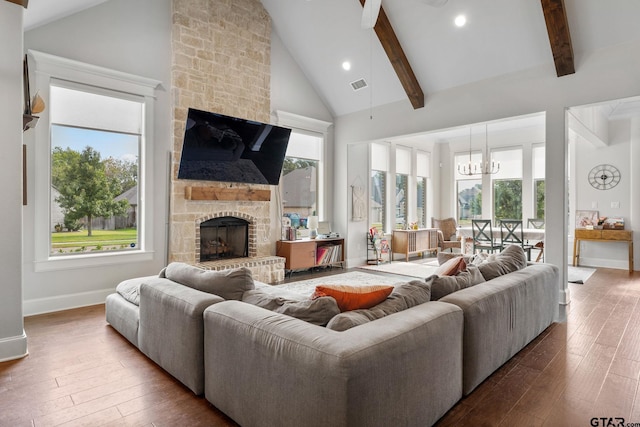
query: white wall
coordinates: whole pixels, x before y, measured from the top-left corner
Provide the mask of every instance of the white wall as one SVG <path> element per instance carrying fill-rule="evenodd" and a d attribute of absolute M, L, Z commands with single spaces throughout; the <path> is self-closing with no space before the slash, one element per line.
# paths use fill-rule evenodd
<path fill-rule="evenodd" d="M 0 211 L 0 223 L 3 227 L 3 243 L 0 247 L 0 269 L 2 276 L 0 283 L 0 312 L 2 316 L 0 323 L 0 361 L 17 358 L 25 355 L 27 351 L 27 341 L 23 330 L 21 274 L 22 242 L 21 234 L 22 224 L 21 210 L 22 200 L 22 111 L 23 104 L 22 89 L 22 74 L 23 42 L 22 33 L 23 7 L 2 0 L 0 8 L 0 85 L 0 129 L 2 136 L 0 143 L 2 151 L 3 164 L 0 170 L 0 199 L 3 205 Z"/>
<path fill-rule="evenodd" d="M 569 298 L 566 281 L 567 240 L 566 203 L 567 152 L 565 120 L 565 111 L 567 107 L 640 94 L 640 58 L 637 54 L 640 48 L 640 43 L 633 42 L 594 52 L 585 57 L 576 56 L 576 74 L 558 78 L 552 63 L 520 72 L 463 86 L 438 93 L 426 93 L 426 107 L 414 111 L 407 100 L 375 109 L 372 121 L 368 110 L 336 118 L 336 183 L 347 180 L 346 148 L 349 143 L 374 140 L 408 134 L 451 127 L 538 112 L 546 112 L 546 178 L 548 182 L 546 198 L 546 228 L 548 239 L 545 248 L 545 260 L 559 266 L 563 271 L 559 282 L 560 302 L 568 302 Z M 347 225 L 345 200 L 347 187 L 336 184 L 335 213 L 336 218 L 341 217 L 343 226 Z"/>
<path fill-rule="evenodd" d="M 640 144 L 639 140 L 631 141 L 631 119 L 612 121 L 604 132 L 609 136 L 604 139 L 609 141 L 609 146 L 597 147 L 590 142 L 578 136 L 575 143 L 575 149 L 571 153 L 571 163 L 575 163 L 572 186 L 575 192 L 571 209 L 572 214 L 577 210 L 597 210 L 600 216 L 625 217 L 625 228 L 633 229 L 631 198 L 633 188 L 631 174 L 633 167 L 631 159 L 631 144 Z M 580 265 L 617 268 L 628 269 L 628 245 L 624 242 L 614 244 L 608 243 L 584 242 L 580 254 Z M 610 164 L 618 168 L 621 173 L 621 180 L 617 186 L 608 190 L 599 190 L 592 187 L 589 183 L 588 175 L 592 168 L 602 164 Z M 573 231 L 575 227 L 575 215 L 570 215 L 569 224 L 570 245 L 573 245 Z M 637 192 L 639 183 L 635 181 L 635 191 Z M 612 206 L 616 202 L 619 207 Z"/>
<path fill-rule="evenodd" d="M 167 162 L 171 139 L 170 117 L 171 97 L 169 92 L 171 49 L 170 43 L 171 17 L 170 0 L 140 0 L 133 2 L 125 0 L 113 0 L 44 26 L 33 29 L 25 34 L 25 50 L 30 49 L 162 81 L 162 85 L 157 91 L 154 122 L 154 206 L 150 207 L 155 213 L 154 222 L 148 230 L 154 234 L 155 250 L 152 261 L 47 272 L 34 272 L 34 246 L 33 177 L 33 158 L 30 157 L 30 179 L 29 204 L 24 210 L 24 253 L 23 268 L 24 310 L 26 315 L 103 302 L 106 295 L 112 292 L 119 282 L 127 278 L 157 273 L 165 264 L 167 207 Z M 34 131 L 25 133 L 25 142 L 32 147 Z"/>

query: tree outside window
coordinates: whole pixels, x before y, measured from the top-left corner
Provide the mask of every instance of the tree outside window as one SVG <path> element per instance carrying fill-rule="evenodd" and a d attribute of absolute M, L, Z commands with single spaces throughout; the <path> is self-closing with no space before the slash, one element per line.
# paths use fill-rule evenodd
<path fill-rule="evenodd" d="M 395 229 L 403 229 L 408 226 L 407 209 L 408 181 L 408 176 L 401 174 L 396 174 L 396 189 L 395 187 L 396 195 L 395 218 Z"/>
<path fill-rule="evenodd" d="M 386 223 L 386 208 L 385 210 L 386 202 L 386 172 L 373 170 L 371 172 L 371 187 L 369 207 L 369 219 L 371 227 L 375 227 L 379 230 L 383 230 Z"/>

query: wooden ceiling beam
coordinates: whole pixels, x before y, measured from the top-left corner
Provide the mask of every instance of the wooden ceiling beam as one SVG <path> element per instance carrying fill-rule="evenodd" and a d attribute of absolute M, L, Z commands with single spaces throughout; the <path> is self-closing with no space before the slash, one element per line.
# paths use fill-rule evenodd
<path fill-rule="evenodd" d="M 548 35 L 550 43 L 557 74 L 558 77 L 575 73 L 575 66 L 572 45 L 564 0 L 541 0 L 542 7 L 546 23 Z"/>
<path fill-rule="evenodd" d="M 384 49 L 410 101 L 414 109 L 416 109 L 424 107 L 424 94 L 399 41 L 391 24 L 383 8 L 381 7 L 374 30 Z M 364 6 L 366 0 L 360 0 L 360 4 Z"/>
<path fill-rule="evenodd" d="M 6 0 L 6 1 L 23 6 L 25 8 L 27 8 L 28 4 L 28 0 Z"/>

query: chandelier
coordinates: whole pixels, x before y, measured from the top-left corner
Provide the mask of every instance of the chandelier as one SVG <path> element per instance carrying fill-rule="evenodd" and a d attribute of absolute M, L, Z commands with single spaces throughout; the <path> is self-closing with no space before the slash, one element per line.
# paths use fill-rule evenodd
<path fill-rule="evenodd" d="M 458 163 L 457 169 L 459 174 L 468 176 L 496 174 L 500 169 L 500 161 L 495 162 L 493 159 L 489 159 L 488 138 L 488 127 L 485 123 L 485 155 L 486 160 L 483 162 L 472 163 L 472 146 L 471 142 L 472 129 L 470 125 L 469 130 L 469 162 L 466 164 Z"/>

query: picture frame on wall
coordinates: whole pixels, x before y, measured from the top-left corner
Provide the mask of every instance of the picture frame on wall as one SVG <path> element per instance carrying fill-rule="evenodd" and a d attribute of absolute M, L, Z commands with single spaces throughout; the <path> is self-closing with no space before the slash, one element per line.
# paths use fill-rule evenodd
<path fill-rule="evenodd" d="M 595 210 L 577 210 L 575 220 L 575 229 L 588 229 L 598 225 L 599 215 L 599 211 Z"/>

